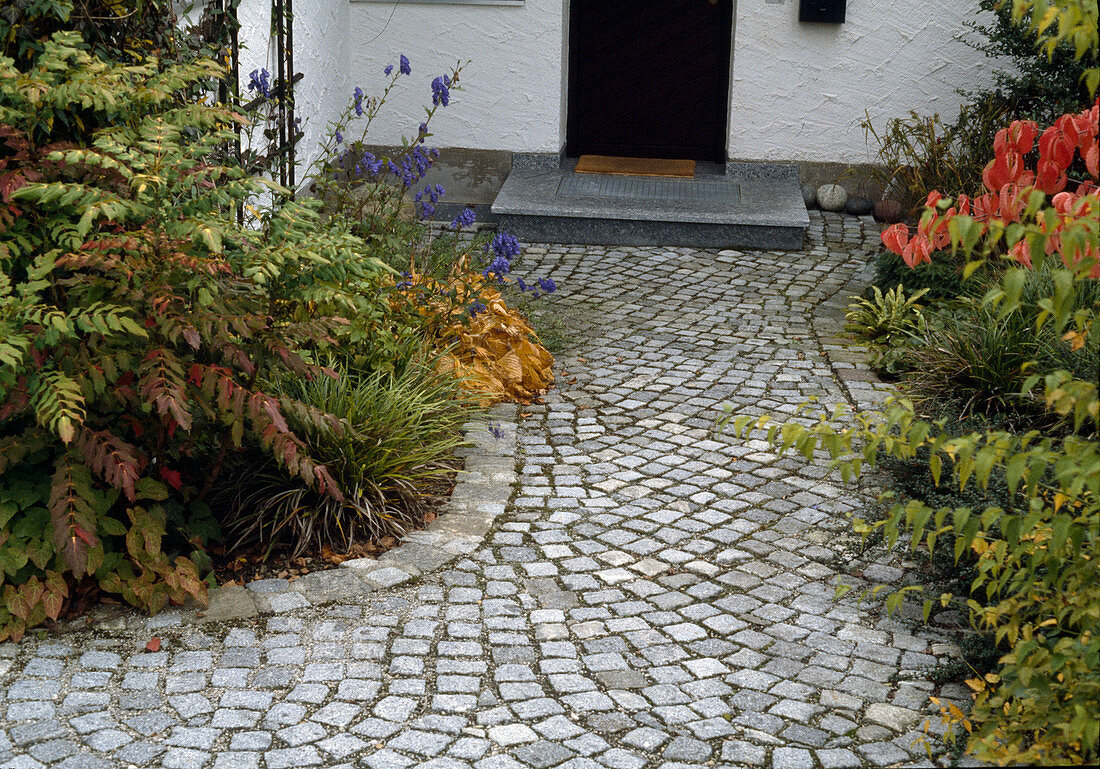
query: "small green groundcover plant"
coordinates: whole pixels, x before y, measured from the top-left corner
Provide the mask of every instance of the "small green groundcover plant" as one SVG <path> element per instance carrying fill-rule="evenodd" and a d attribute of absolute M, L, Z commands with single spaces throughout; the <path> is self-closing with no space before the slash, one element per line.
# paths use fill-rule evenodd
<path fill-rule="evenodd" d="M 824 451 L 847 481 L 886 458 L 905 460 L 924 455 L 934 483 L 987 490 L 992 480 L 1003 478 L 1014 505 L 934 507 L 919 499 L 895 502 L 881 522 L 856 521 L 857 532 L 881 531 L 890 547 L 900 542 L 931 555 L 947 544 L 957 562 L 965 556 L 976 561 L 969 595 L 944 594 L 924 601 L 926 618 L 936 602 L 966 608 L 976 629 L 992 634 L 1002 653 L 997 670 L 967 680 L 975 696 L 968 716 L 951 704 L 944 713 L 968 732 L 968 747 L 978 758 L 1004 764 L 1088 764 L 1100 759 L 1100 573 L 1096 559 L 1100 528 L 1100 373 L 1054 369 L 1033 373 L 1022 385 L 1021 397 L 1031 397 L 1063 420 L 1055 430 L 1016 433 L 1001 429 L 955 435 L 944 421 L 923 420 L 909 399 L 891 399 L 883 412 L 851 414 L 842 409 L 803 421 L 770 424 L 768 418 L 728 415 L 725 421 L 741 437 L 763 429 L 773 445 L 811 458 Z M 1035 124 L 1018 120 L 995 137 L 996 154 L 983 171 L 988 192 L 976 200 L 946 201 L 933 191 L 917 231 L 898 225 L 883 233 L 883 242 L 913 266 L 927 261 L 936 249 L 950 248 L 969 258 L 964 274 L 972 275 L 988 262 L 998 263 L 1000 274 L 980 301 L 994 319 L 1010 317 L 1030 300 L 1026 315 L 1038 326 L 1052 330 L 1068 349 L 1100 346 L 1100 305 L 1078 300 L 1100 276 L 1100 155 L 1097 142 L 1100 101 L 1079 114 L 1066 114 L 1041 133 Z M 1031 271 L 1045 270 L 1049 292 L 1024 292 Z M 914 584 L 891 594 L 885 603 L 892 610 L 922 588 Z M 1038 160 L 1032 168 L 1026 160 L 1037 147 Z"/>

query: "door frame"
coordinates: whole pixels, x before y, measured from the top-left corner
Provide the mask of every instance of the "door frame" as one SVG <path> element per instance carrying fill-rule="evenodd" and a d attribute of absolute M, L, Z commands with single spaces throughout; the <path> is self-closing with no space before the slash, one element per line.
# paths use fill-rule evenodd
<path fill-rule="evenodd" d="M 577 88 L 577 67 L 579 52 L 576 45 L 575 26 L 577 22 L 572 0 L 564 0 L 563 35 L 566 49 L 563 53 L 563 63 L 566 68 L 566 75 L 563 79 L 565 87 L 563 102 L 564 118 L 562 125 L 564 136 L 562 155 L 566 157 L 577 157 L 576 139 L 578 115 L 576 102 Z M 719 71 L 725 73 L 724 91 L 725 108 L 722 112 L 721 125 L 715 127 L 714 143 L 711 147 L 713 155 L 709 160 L 718 163 L 726 163 L 730 129 L 733 68 L 733 42 L 736 25 L 737 0 L 726 0 L 728 9 L 722 21 L 723 29 L 728 29 L 728 33 L 720 36 Z"/>

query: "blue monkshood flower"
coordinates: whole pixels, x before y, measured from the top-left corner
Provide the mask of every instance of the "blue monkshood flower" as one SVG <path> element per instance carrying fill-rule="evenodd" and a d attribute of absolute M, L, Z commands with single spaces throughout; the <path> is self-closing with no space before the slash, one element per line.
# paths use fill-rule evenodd
<path fill-rule="evenodd" d="M 248 91 L 257 91 L 265 98 L 271 98 L 270 74 L 265 68 L 254 70 L 250 74 L 250 79 L 247 88 Z"/>
<path fill-rule="evenodd" d="M 341 145 L 344 141 L 344 138 L 340 130 L 336 129 L 334 134 L 334 138 L 337 143 Z"/>
<path fill-rule="evenodd" d="M 486 245 L 486 252 L 490 251 L 499 257 L 501 257 L 510 262 L 512 258 L 520 253 L 520 245 L 518 240 L 511 235 L 505 232 L 499 232 L 490 243 Z"/>
<path fill-rule="evenodd" d="M 464 208 L 462 212 L 457 215 L 452 221 L 448 227 L 453 231 L 465 226 L 472 226 L 476 221 L 476 214 L 474 210 L 469 208 Z"/>
<path fill-rule="evenodd" d="M 363 152 L 360 156 L 355 167 L 355 172 L 356 176 L 365 176 L 363 175 L 377 176 L 383 163 L 370 152 Z"/>
<path fill-rule="evenodd" d="M 434 214 L 436 210 L 434 205 L 429 202 L 421 202 L 421 207 L 420 218 L 425 220 L 431 218 Z"/>
<path fill-rule="evenodd" d="M 522 278 L 517 278 L 516 281 L 517 285 L 521 292 L 526 292 L 530 288 L 534 288 L 527 285 Z"/>
<path fill-rule="evenodd" d="M 510 272 L 511 265 L 508 259 L 502 256 L 496 256 L 482 274 L 487 279 L 494 274 L 499 281 Z"/>
<path fill-rule="evenodd" d="M 394 65 L 390 64 L 388 64 L 384 69 L 384 74 L 387 76 L 391 75 L 394 69 Z"/>
<path fill-rule="evenodd" d="M 357 116 L 362 116 L 364 112 L 362 104 L 364 93 L 362 89 L 357 86 L 354 90 L 354 109 Z"/>
<path fill-rule="evenodd" d="M 411 75 L 411 66 L 408 58 L 402 53 L 399 58 L 399 72 L 404 75 Z"/>
<path fill-rule="evenodd" d="M 469 306 L 468 310 L 471 317 L 477 316 L 476 314 L 485 310 L 487 305 L 479 301 L 475 301 Z"/>
<path fill-rule="evenodd" d="M 548 294 L 556 291 L 557 287 L 553 280 L 548 278 L 538 278 L 537 281 L 540 287 Z"/>
<path fill-rule="evenodd" d="M 447 108 L 449 101 L 449 78 L 444 76 L 434 78 L 431 85 L 432 91 L 432 98 L 433 104 L 440 105 Z"/>

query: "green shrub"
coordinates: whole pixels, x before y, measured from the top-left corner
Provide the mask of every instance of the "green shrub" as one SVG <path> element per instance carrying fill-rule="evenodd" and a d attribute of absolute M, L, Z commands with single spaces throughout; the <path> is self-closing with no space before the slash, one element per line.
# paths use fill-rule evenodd
<path fill-rule="evenodd" d="M 401 372 L 348 372 L 337 365 L 335 375 L 308 380 L 291 376 L 280 377 L 271 384 L 271 392 L 339 418 L 341 430 L 290 419 L 291 428 L 303 435 L 309 454 L 324 462 L 345 494 L 339 500 L 323 493 L 264 458 L 259 452 L 236 458 L 218 495 L 230 512 L 226 528 L 232 550 L 261 543 L 269 553 L 276 544 L 290 544 L 295 556 L 310 547 L 345 553 L 356 543 L 389 535 L 400 536 L 409 528 L 421 523 L 431 497 L 443 488 L 446 477 L 454 471 L 453 452 L 464 442 L 459 428 L 469 418 L 472 401 L 460 394 L 453 376 L 439 372 L 433 363 L 422 359 L 412 362 Z"/>
<path fill-rule="evenodd" d="M 1021 18 L 1015 18 L 1012 4 L 997 0 L 981 0 L 979 6 L 988 22 L 968 24 L 981 37 L 971 46 L 993 59 L 1008 62 L 1010 66 L 994 71 L 993 88 L 966 95 L 974 103 L 1000 104 L 1011 119 L 1030 119 L 1042 124 L 1050 124 L 1062 114 L 1076 112 L 1092 102 L 1085 76 L 1088 68 L 1096 66 L 1095 58 L 1077 57 L 1073 43 L 1067 39 L 1055 45 L 1047 52 L 1036 52 L 1031 12 Z M 978 156 L 993 156 L 991 150 Z"/>
<path fill-rule="evenodd" d="M 962 278 L 962 266 L 949 252 L 939 251 L 933 252 L 930 263 L 923 263 L 914 268 L 910 268 L 899 255 L 884 249 L 875 256 L 876 279 L 873 285 L 884 290 L 900 285 L 910 294 L 922 290 L 927 290 L 926 299 L 931 303 L 954 298 L 964 293 L 964 286 Z"/>
<path fill-rule="evenodd" d="M 202 501 L 224 460 L 248 439 L 288 473 L 336 500 L 344 496 L 327 469 L 313 458 L 289 422 L 338 430 L 340 422 L 314 408 L 257 387 L 256 382 L 288 370 L 305 379 L 319 375 L 307 357 L 333 343 L 332 333 L 343 324 L 318 309 L 331 306 L 381 319 L 386 307 L 382 264 L 363 256 L 363 241 L 322 225 L 314 203 L 284 203 L 263 217 L 255 229 L 237 227 L 236 206 L 267 188 L 214 159 L 232 137 L 233 115 L 222 107 L 193 103 L 182 95 L 211 85 L 223 72 L 211 62 L 164 67 L 155 62 L 124 66 L 92 58 L 75 33 L 58 33 L 44 45 L 33 73 L 21 74 L 10 59 L 0 59 L 0 493 L 0 511 L 0 637 L 19 637 L 30 624 L 56 616 L 67 593 L 85 578 L 147 610 L 205 594 L 195 563 L 164 550 L 168 540 L 201 542 L 217 529 Z M 99 125 L 84 145 L 54 140 L 58 125 Z M 33 479 L 49 477 L 49 489 Z"/>
<path fill-rule="evenodd" d="M 1075 349 L 1060 337 L 1054 326 L 1040 323 L 1043 298 L 1055 294 L 1055 272 L 1048 264 L 1024 273 L 1018 305 L 1007 313 L 978 298 L 964 297 L 943 304 L 928 314 L 929 325 L 922 339 L 905 353 L 911 365 L 904 387 L 923 407 L 930 401 L 949 401 L 964 414 L 998 413 L 1041 420 L 1050 426 L 1049 414 L 1040 399 L 1021 393 L 1028 377 L 1064 369 L 1083 379 L 1095 377 L 1099 361 L 1097 347 L 1088 344 Z M 1074 282 L 1062 300 L 1064 312 L 1096 314 L 1100 309 L 1100 280 Z M 974 277 L 970 293 L 983 294 L 983 287 L 994 287 L 998 284 Z M 929 265 L 921 265 L 913 271 L 918 272 Z"/>

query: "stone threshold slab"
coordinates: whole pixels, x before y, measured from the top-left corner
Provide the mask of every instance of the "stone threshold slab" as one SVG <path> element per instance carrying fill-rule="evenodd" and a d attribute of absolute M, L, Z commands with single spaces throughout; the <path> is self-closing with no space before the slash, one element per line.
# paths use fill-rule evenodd
<path fill-rule="evenodd" d="M 513 168 L 491 209 L 503 228 L 525 241 L 628 245 L 671 245 L 774 249 L 801 249 L 809 219 L 798 184 L 797 167 L 782 165 L 730 164 L 725 174 L 697 174 L 693 180 L 652 179 L 644 180 L 606 175 L 576 174 L 567 169 Z"/>

